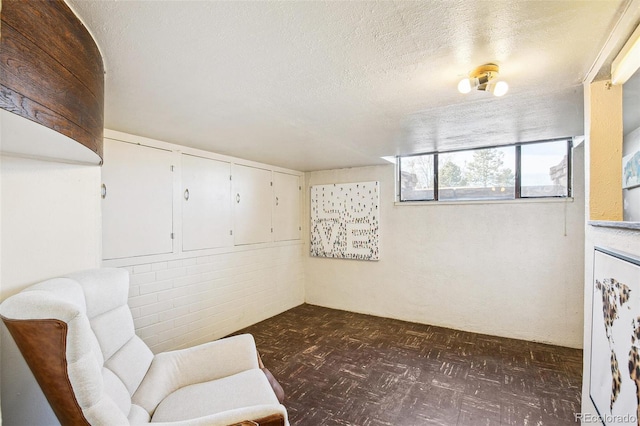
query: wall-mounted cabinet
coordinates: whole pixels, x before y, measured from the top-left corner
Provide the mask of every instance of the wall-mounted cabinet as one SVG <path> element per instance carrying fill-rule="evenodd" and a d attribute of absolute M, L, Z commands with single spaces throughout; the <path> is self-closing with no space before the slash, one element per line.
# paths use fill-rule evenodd
<path fill-rule="evenodd" d="M 274 241 L 300 240 L 301 236 L 301 187 L 300 176 L 281 172 L 273 172 L 273 179 L 274 198 L 273 203 L 273 219 Z"/>
<path fill-rule="evenodd" d="M 115 260 L 108 265 L 125 264 L 124 259 L 144 257 L 152 261 L 190 256 L 194 253 L 216 253 L 222 250 L 244 250 L 255 244 L 281 243 L 301 240 L 302 187 L 302 174 L 284 169 L 275 170 L 269 166 L 148 139 L 107 131 L 111 138 L 106 138 L 104 147 L 102 216 L 103 220 L 103 260 Z"/>
<path fill-rule="evenodd" d="M 168 253 L 173 252 L 173 186 L 172 155 L 171 151 L 152 147 L 105 139 L 104 144 L 104 164 L 102 168 L 103 259 L 114 259 Z"/>
<path fill-rule="evenodd" d="M 231 163 L 189 155 L 182 153 L 181 158 L 182 192 L 182 247 L 184 251 L 188 251 L 233 246 L 231 203 L 230 205 L 231 187 Z"/>
<path fill-rule="evenodd" d="M 234 164 L 232 172 L 233 194 L 234 241 L 236 245 L 263 243 L 272 241 L 272 221 L 271 214 L 272 192 L 271 170 L 264 169 L 242 165 Z"/>

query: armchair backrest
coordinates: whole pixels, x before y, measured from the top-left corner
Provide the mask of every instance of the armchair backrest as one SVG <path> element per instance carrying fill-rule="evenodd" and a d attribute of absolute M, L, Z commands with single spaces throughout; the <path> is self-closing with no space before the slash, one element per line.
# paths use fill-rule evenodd
<path fill-rule="evenodd" d="M 127 271 L 113 267 L 82 272 L 36 284 L 5 300 L 0 306 L 0 314 L 58 418 L 62 424 L 127 424 L 132 415 L 138 419 L 151 417 L 143 408 L 132 404 L 131 397 L 146 374 L 154 355 L 140 338 L 136 336 L 131 312 L 128 306 L 129 278 Z"/>

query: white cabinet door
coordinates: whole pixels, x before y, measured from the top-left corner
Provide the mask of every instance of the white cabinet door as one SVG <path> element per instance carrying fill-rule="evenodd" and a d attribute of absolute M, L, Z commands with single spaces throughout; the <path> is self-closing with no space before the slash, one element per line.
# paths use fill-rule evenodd
<path fill-rule="evenodd" d="M 233 245 L 231 210 L 231 199 L 230 163 L 183 154 L 181 158 L 182 176 L 182 242 L 183 250 L 186 251 L 229 246 Z"/>
<path fill-rule="evenodd" d="M 102 168 L 103 194 L 102 207 L 103 237 L 103 259 L 114 259 L 168 253 L 173 252 L 173 186 L 172 155 L 170 151 L 140 145 L 105 139 L 104 144 L 104 162 Z"/>
<path fill-rule="evenodd" d="M 272 241 L 272 201 L 273 193 L 271 183 L 271 171 L 263 169 L 233 164 L 232 182 L 233 184 L 232 201 L 234 208 L 234 241 L 236 245 L 260 243 Z"/>
<path fill-rule="evenodd" d="M 300 198 L 301 193 L 299 176 L 274 171 L 273 176 L 274 200 L 273 217 L 274 241 L 299 240 L 301 235 L 300 210 L 301 209 Z"/>

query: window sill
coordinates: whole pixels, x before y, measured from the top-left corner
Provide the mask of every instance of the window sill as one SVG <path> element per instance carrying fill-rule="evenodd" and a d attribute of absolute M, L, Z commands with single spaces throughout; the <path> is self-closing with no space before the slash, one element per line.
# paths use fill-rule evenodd
<path fill-rule="evenodd" d="M 601 227 L 623 229 L 632 230 L 636 231 L 640 231 L 640 222 L 620 221 L 610 221 L 592 220 L 588 221 L 588 225 L 596 227 Z"/>
<path fill-rule="evenodd" d="M 549 203 L 574 203 L 574 197 L 565 198 L 561 198 L 529 198 L 521 199 L 499 200 L 471 200 L 449 201 L 406 201 L 402 202 L 398 201 L 394 202 L 394 206 L 431 206 L 454 205 L 483 205 L 506 204 L 526 204 Z"/>

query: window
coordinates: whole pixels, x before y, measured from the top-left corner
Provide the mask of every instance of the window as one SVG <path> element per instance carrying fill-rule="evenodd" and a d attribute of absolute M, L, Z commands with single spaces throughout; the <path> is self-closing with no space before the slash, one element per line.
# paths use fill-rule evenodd
<path fill-rule="evenodd" d="M 552 141 L 552 142 L 521 145 L 521 197 L 545 197 L 549 196 L 562 197 L 568 196 L 569 158 L 569 150 L 566 141 Z"/>
<path fill-rule="evenodd" d="M 427 155 L 419 155 L 399 158 L 401 182 L 401 201 L 434 200 L 434 162 L 435 154 L 429 154 Z"/>
<path fill-rule="evenodd" d="M 443 201 L 496 200 L 549 197 L 570 197 L 570 161 L 571 139 L 558 140 L 449 152 L 404 156 L 398 157 L 400 201 Z"/>
<path fill-rule="evenodd" d="M 515 192 L 515 146 L 491 148 L 440 154 L 438 158 L 438 200 L 445 201 L 480 200 L 491 199 L 513 199 Z"/>

